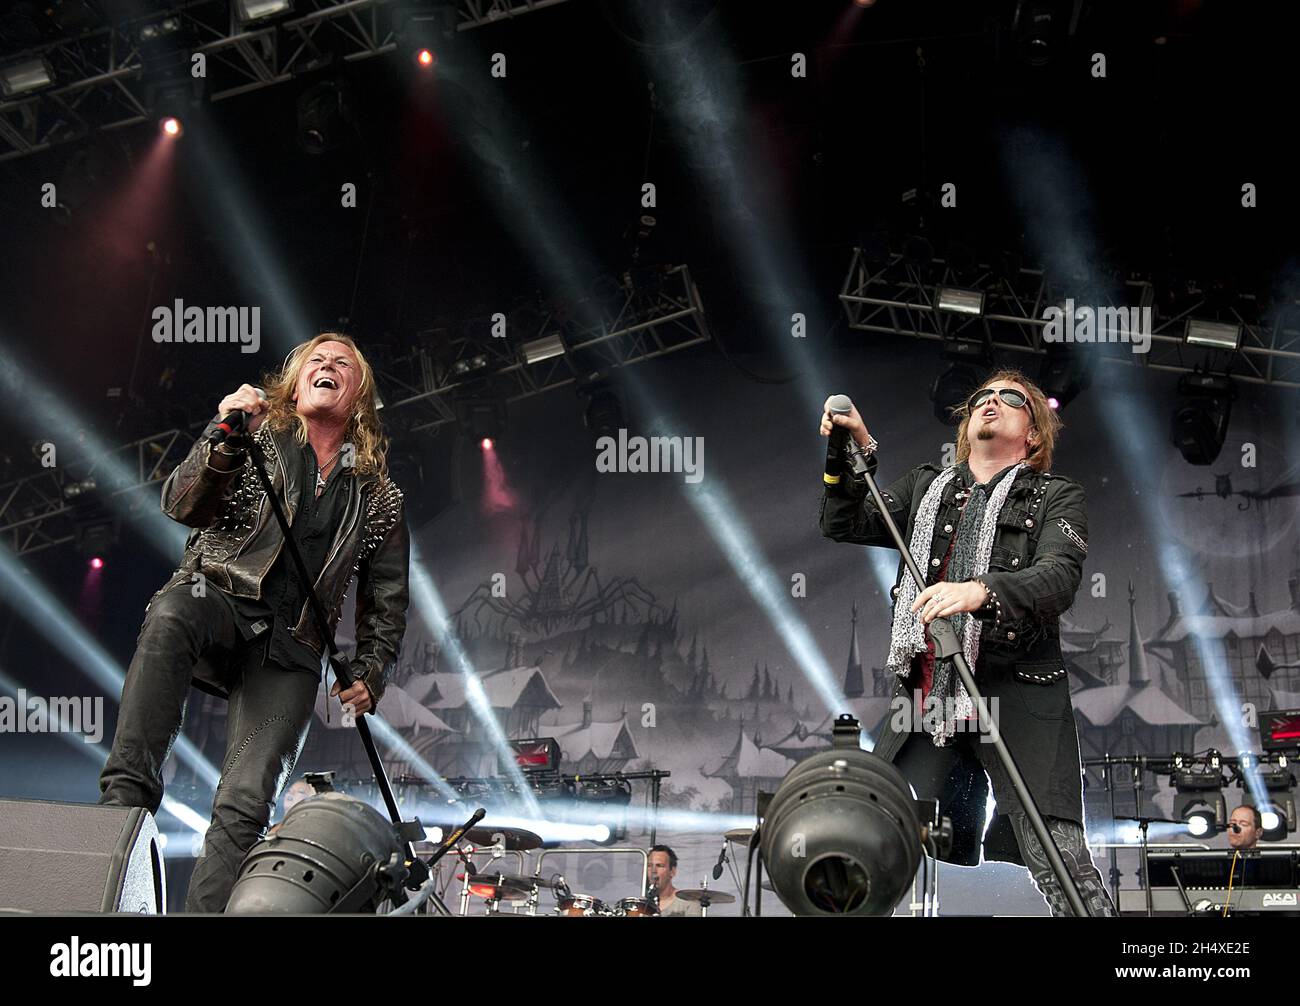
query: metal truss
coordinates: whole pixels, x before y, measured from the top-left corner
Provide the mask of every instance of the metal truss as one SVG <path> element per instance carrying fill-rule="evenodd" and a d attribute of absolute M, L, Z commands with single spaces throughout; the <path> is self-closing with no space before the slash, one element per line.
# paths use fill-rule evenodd
<path fill-rule="evenodd" d="M 411 431 L 426 430 L 457 421 L 456 402 L 465 399 L 515 402 L 573 383 L 597 370 L 627 366 L 709 341 L 710 336 L 698 290 L 685 264 L 623 275 L 612 298 L 591 299 L 569 307 L 566 315 L 597 319 L 584 324 L 561 320 L 553 312 L 533 320 L 528 331 L 514 331 L 507 321 L 505 337 L 493 338 L 485 321 L 480 332 L 448 339 L 445 332 L 422 332 L 424 342 L 408 356 L 376 369 L 381 383 L 405 396 L 387 405 L 386 410 L 417 406 L 424 414 L 410 426 Z M 564 353 L 529 365 L 524 358 L 522 346 L 534 340 L 557 335 L 563 340 Z"/>
<path fill-rule="evenodd" d="M 935 258 L 924 270 L 895 253 L 884 262 L 870 261 L 861 248 L 855 248 L 840 296 L 850 328 L 932 340 L 978 341 L 988 348 L 1045 355 L 1049 346 L 1042 338 L 1047 307 L 1062 304 L 1067 295 L 1066 284 L 1053 282 L 1042 270 L 1020 269 L 1013 274 L 998 274 L 988 267 L 977 267 L 960 275 L 943 260 Z M 1241 297 L 1227 319 L 1242 325 L 1241 345 L 1235 352 L 1188 345 L 1182 337 L 1186 321 L 1204 307 L 1204 301 L 1193 296 L 1173 317 L 1153 318 L 1149 353 L 1133 353 L 1130 345 L 1119 341 L 1088 343 L 1106 362 L 1132 364 L 1156 370 L 1189 373 L 1196 367 L 1222 373 L 1229 370 L 1234 380 L 1300 389 L 1300 305 L 1286 302 L 1269 321 L 1250 314 L 1253 299 Z M 937 308 L 938 289 L 944 286 L 983 292 L 985 300 L 981 315 L 963 315 Z M 1152 305 L 1152 287 L 1147 281 L 1129 280 L 1124 283 L 1124 304 L 1113 306 L 1138 307 Z"/>
<path fill-rule="evenodd" d="M 456 402 L 464 400 L 518 401 L 567 385 L 597 369 L 631 365 L 709 341 L 700 295 L 685 264 L 624 275 L 616 296 L 579 305 L 604 317 L 604 322 L 583 327 L 561 322 L 555 315 L 544 316 L 534 331 L 511 333 L 508 338 L 463 336 L 434 345 L 420 345 L 390 365 L 376 367 L 386 417 L 409 408 L 414 414 L 400 418 L 409 430 L 428 430 L 456 421 Z M 128 443 L 98 458 L 89 457 L 0 485 L 0 534 L 16 555 L 34 552 L 75 540 L 78 522 L 86 516 L 83 499 L 99 514 L 107 501 L 161 482 L 187 453 L 202 427 L 201 423 L 190 429 L 172 429 Z M 528 365 L 519 354 L 521 345 L 534 339 L 557 334 L 564 340 L 564 354 Z M 93 494 L 69 499 L 66 489 L 92 478 L 100 488 Z M 455 364 L 483 357 L 484 366 L 458 376 Z"/>
<path fill-rule="evenodd" d="M 0 161 L 13 159 L 86 137 L 95 131 L 117 129 L 143 122 L 152 117 L 150 87 L 191 81 L 189 59 L 196 52 L 208 57 L 204 84 L 208 100 L 217 101 L 280 84 L 339 60 L 347 64 L 396 51 L 400 22 L 414 7 L 399 0 L 296 0 L 293 14 L 261 26 L 241 26 L 230 0 L 191 0 L 164 7 L 146 17 L 111 25 L 0 58 L 5 64 L 26 58 L 44 58 L 53 69 L 54 83 L 48 89 L 0 102 Z M 456 0 L 456 31 L 467 31 L 561 3 L 567 0 Z M 140 29 L 168 18 L 179 21 L 176 32 L 141 42 Z M 160 63 L 172 63 L 170 73 L 157 70 Z M 430 4 L 417 9 L 434 11 Z"/>
<path fill-rule="evenodd" d="M 461 0 L 457 5 L 457 31 L 463 31 L 492 24 L 533 11 L 565 3 L 568 0 Z"/>
<path fill-rule="evenodd" d="M 21 555 L 75 540 L 78 515 L 85 513 L 80 503 L 83 499 L 99 510 L 105 501 L 162 481 L 190 449 L 197 430 L 170 429 L 123 445 L 103 456 L 85 458 L 0 485 L 0 534 L 15 553 Z M 69 492 L 77 483 L 93 480 L 101 489 L 91 494 L 69 498 Z"/>

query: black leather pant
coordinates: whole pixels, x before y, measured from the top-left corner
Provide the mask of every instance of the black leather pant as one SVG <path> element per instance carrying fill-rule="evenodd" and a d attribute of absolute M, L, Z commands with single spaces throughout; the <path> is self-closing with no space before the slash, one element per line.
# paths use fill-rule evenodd
<path fill-rule="evenodd" d="M 264 834 L 278 796 L 292 772 L 305 741 L 320 679 L 264 663 L 265 642 L 243 645 L 230 606 L 209 587 L 208 596 L 195 598 L 186 582 L 160 593 L 149 606 L 125 681 L 112 750 L 100 778 L 101 804 L 145 807 L 156 814 L 163 798 L 162 769 L 181 730 L 195 664 L 202 655 L 214 661 L 234 661 L 239 672 L 233 675 L 227 714 L 226 750 L 203 849 L 192 876 L 186 900 L 186 912 L 222 912 L 246 852 Z"/>
<path fill-rule="evenodd" d="M 921 799 L 939 800 L 941 814 L 951 817 L 956 835 L 978 842 L 983 830 L 990 781 L 972 749 L 979 742 L 975 734 L 958 734 L 953 743 L 940 749 L 926 734 L 913 734 L 906 739 L 894 762 Z M 1109 917 L 1118 915 L 1100 873 L 1093 864 L 1081 823 L 1059 817 L 1045 816 L 1045 821 L 1061 853 L 1066 866 L 1091 916 Z M 1073 915 L 1040 842 L 1022 810 L 1011 813 L 1010 822 L 1022 858 L 1053 916 Z"/>

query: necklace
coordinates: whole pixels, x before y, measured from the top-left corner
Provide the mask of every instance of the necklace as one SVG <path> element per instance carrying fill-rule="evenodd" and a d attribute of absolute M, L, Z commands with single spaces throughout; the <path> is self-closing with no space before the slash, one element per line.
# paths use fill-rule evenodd
<path fill-rule="evenodd" d="M 341 451 L 341 447 L 324 465 L 318 467 L 315 490 L 317 496 L 321 493 L 325 487 L 326 483 L 324 472 L 329 469 Z"/>

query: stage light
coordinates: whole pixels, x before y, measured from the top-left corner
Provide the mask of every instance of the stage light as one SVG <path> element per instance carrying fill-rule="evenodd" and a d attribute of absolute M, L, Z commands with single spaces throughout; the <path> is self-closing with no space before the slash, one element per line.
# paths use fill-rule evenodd
<path fill-rule="evenodd" d="M 797 916 L 856 915 L 889 915 L 911 885 L 922 857 L 922 827 L 908 783 L 898 770 L 883 759 L 859 748 L 860 724 L 852 715 L 838 716 L 833 731 L 832 748 L 804 759 L 782 780 L 764 812 L 760 841 L 763 860 L 776 895 Z"/>
<path fill-rule="evenodd" d="M 180 136 L 183 128 L 180 119 L 174 116 L 165 116 L 160 123 L 160 127 L 163 133 L 174 138 Z"/>
<path fill-rule="evenodd" d="M 293 0 L 236 0 L 236 10 L 241 23 L 246 24 L 269 19 L 292 12 L 293 8 Z"/>
<path fill-rule="evenodd" d="M 1284 840 L 1288 834 L 1297 830 L 1297 809 L 1294 792 L 1297 784 L 1297 779 L 1285 754 L 1278 754 L 1276 763 L 1261 763 L 1256 755 L 1241 755 L 1241 767 L 1244 773 L 1253 774 L 1263 790 L 1262 799 L 1249 792 L 1243 794 L 1242 804 L 1257 807 L 1261 815 L 1265 841 L 1275 842 Z"/>
<path fill-rule="evenodd" d="M 949 365 L 935 380 L 930 389 L 930 396 L 936 418 L 946 425 L 953 425 L 953 410 L 962 407 L 982 382 L 987 371 L 987 365 L 965 362 L 956 362 Z M 982 351 L 984 347 L 973 343 L 960 343 L 966 346 L 975 346 Z"/>
<path fill-rule="evenodd" d="M 54 79 L 52 66 L 43 58 L 32 58 L 12 63 L 0 69 L 0 92 L 6 98 L 12 98 L 39 90 L 51 84 Z"/>
<path fill-rule="evenodd" d="M 103 568 L 104 564 L 104 560 L 100 556 L 95 556 L 90 559 L 89 564 L 90 568 L 94 570 L 99 570 Z"/>
<path fill-rule="evenodd" d="M 418 65 L 424 68 L 431 68 L 435 62 L 435 56 L 431 50 L 427 48 L 421 48 L 416 55 L 416 61 Z"/>
<path fill-rule="evenodd" d="M 1219 752 L 1212 749 L 1204 756 L 1189 761 L 1180 755 L 1175 757 L 1175 769 L 1171 774 L 1171 781 L 1175 788 L 1174 817 L 1186 823 L 1190 834 L 1198 838 L 1212 833 L 1228 818 L 1226 802 L 1222 789 L 1224 783 Z"/>
<path fill-rule="evenodd" d="M 1184 339 L 1190 345 L 1229 350 L 1236 350 L 1240 344 L 1242 330 L 1240 325 L 1220 323 L 1189 318 L 1186 323 Z"/>
<path fill-rule="evenodd" d="M 65 500 L 69 501 L 88 495 L 97 489 L 97 482 L 93 476 L 80 480 L 68 482 L 63 486 L 62 491 Z"/>
<path fill-rule="evenodd" d="M 584 423 L 594 437 L 616 436 L 619 429 L 626 426 L 622 402 L 614 387 L 608 381 L 608 375 L 601 370 L 578 382 L 579 397 L 587 399 L 584 409 Z"/>
<path fill-rule="evenodd" d="M 1064 408 L 1080 393 L 1091 385 L 1096 364 L 1097 355 L 1080 349 L 1073 343 L 1046 343 L 1045 354 L 1039 368 L 1037 383 L 1049 400 L 1049 405 L 1056 410 Z"/>
<path fill-rule="evenodd" d="M 1053 396 L 1048 396 L 1047 400 L 1049 406 L 1053 411 L 1058 410 L 1061 406 L 1060 400 Z"/>
<path fill-rule="evenodd" d="M 355 798 L 332 791 L 296 804 L 286 815 L 276 835 L 255 845 L 244 859 L 224 912 L 229 913 L 323 914 L 329 912 L 372 912 L 405 878 L 401 847 L 394 825 L 372 807 Z"/>
<path fill-rule="evenodd" d="M 480 445 L 484 451 L 491 451 L 494 447 L 494 442 L 492 438 L 486 437 L 481 440 Z"/>
<path fill-rule="evenodd" d="M 143 43 L 150 43 L 174 34 L 180 30 L 181 22 L 177 16 L 169 16 L 154 22 L 146 23 L 139 28 L 137 33 L 139 40 Z"/>
<path fill-rule="evenodd" d="M 984 292 L 945 287 L 940 287 L 937 292 L 936 305 L 939 310 L 966 315 L 978 316 L 983 313 L 984 305 Z"/>
<path fill-rule="evenodd" d="M 1231 404 L 1235 396 L 1235 386 L 1231 379 L 1206 373 L 1197 372 L 1181 377 L 1178 384 L 1180 403 L 1173 416 L 1171 427 L 1171 439 L 1186 461 L 1195 465 L 1210 465 L 1217 459 L 1226 436 L 1231 413 Z"/>
<path fill-rule="evenodd" d="M 357 103 L 353 89 L 345 80 L 325 80 L 302 93 L 297 102 L 297 129 L 299 145 L 309 154 L 318 155 L 337 148 L 359 136 L 357 125 Z"/>
<path fill-rule="evenodd" d="M 497 400 L 477 399 L 467 399 L 456 403 L 456 414 L 463 434 L 469 441 L 477 441 L 487 450 L 506 433 L 507 416 L 505 403 Z"/>
<path fill-rule="evenodd" d="M 526 363 L 531 364 L 537 363 L 563 355 L 566 350 L 562 338 L 557 334 L 539 338 L 522 344 L 520 351 Z"/>

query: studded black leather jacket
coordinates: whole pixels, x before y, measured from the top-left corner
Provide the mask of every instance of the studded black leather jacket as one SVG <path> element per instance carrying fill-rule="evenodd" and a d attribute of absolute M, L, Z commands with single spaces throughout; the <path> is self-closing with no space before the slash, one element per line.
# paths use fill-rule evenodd
<path fill-rule="evenodd" d="M 397 661 L 405 629 L 409 592 L 409 539 L 403 516 L 403 495 L 392 480 L 373 474 L 352 474 L 348 478 L 346 507 L 314 588 L 330 616 L 331 632 L 338 623 L 350 581 L 357 577 L 354 675 L 366 683 L 377 703 Z M 191 530 L 182 562 L 168 585 L 202 574 L 208 584 L 236 597 L 260 598 L 264 580 L 283 547 L 283 536 L 250 459 L 228 472 L 210 465 L 212 421 L 162 487 L 162 511 Z M 293 445 L 293 433 L 273 430 L 264 425 L 255 436 L 265 455 L 272 483 L 292 524 L 299 488 L 279 454 Z M 291 634 L 321 655 L 325 648 L 308 605 L 304 605 Z"/>
<path fill-rule="evenodd" d="M 981 622 L 981 652 L 1006 654 L 1023 673 L 1064 677 L 1059 641 L 1059 616 L 1070 607 L 1081 581 L 1088 536 L 1085 491 L 1077 481 L 1058 475 L 1023 469 L 1016 477 L 999 518 L 988 573 L 981 577 L 993 593 L 988 604 L 973 613 Z M 847 480 L 826 490 L 821 504 L 820 523 L 824 535 L 838 541 L 890 547 L 894 546 L 882 516 L 866 489 Z M 913 518 L 927 489 L 943 468 L 926 463 L 911 470 L 880 492 L 905 541 L 910 541 Z M 955 496 L 962 487 L 955 478 L 946 487 L 936 518 L 934 535 L 929 554 L 915 557 L 927 573 L 927 585 L 934 583 L 961 513 Z M 896 598 L 906 568 L 900 559 L 898 578 L 891 595 Z M 875 474 L 876 456 L 872 453 L 868 464 Z"/>

